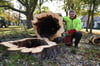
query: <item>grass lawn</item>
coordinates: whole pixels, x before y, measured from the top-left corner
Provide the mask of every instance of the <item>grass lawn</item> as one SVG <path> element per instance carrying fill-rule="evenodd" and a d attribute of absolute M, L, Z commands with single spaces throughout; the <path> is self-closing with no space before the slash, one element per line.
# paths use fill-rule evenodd
<path fill-rule="evenodd" d="M 5 34 L 10 33 L 14 31 L 25 31 L 25 28 L 22 26 L 10 26 L 7 28 L 0 28 L 0 34 L 3 34 L 1 33 Z"/>
<path fill-rule="evenodd" d="M 35 34 L 34 33 L 33 27 L 32 29 L 26 29 L 25 27 L 21 26 L 10 26 L 7 28 L 0 28 L 0 40 L 2 41 L 3 40 L 4 41 L 11 40 L 24 38 L 29 36 L 30 37 L 29 35 L 31 34 Z"/>
<path fill-rule="evenodd" d="M 23 54 L 17 51 L 15 52 L 8 52 L 6 48 L 4 46 L 0 46 L 0 66 L 27 66 L 25 65 L 33 66 L 41 66 L 39 64 L 33 56 L 27 54 Z M 0 28 L 0 41 L 9 41 L 16 40 L 24 38 L 31 37 L 30 34 L 34 34 L 34 33 L 33 29 L 26 29 L 22 26 L 9 26 L 9 28 Z"/>

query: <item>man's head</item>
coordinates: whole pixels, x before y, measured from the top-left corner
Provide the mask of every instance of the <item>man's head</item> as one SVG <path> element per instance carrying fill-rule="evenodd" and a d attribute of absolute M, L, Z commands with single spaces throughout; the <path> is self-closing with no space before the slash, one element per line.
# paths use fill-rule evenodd
<path fill-rule="evenodd" d="M 74 10 L 70 10 L 69 13 L 70 18 L 73 19 L 76 17 L 76 12 Z"/>

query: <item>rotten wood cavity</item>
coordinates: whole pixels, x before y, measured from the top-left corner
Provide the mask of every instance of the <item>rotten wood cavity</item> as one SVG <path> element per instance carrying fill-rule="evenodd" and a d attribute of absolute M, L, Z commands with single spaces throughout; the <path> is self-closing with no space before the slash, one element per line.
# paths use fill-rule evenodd
<path fill-rule="evenodd" d="M 34 17 L 34 21 L 32 23 L 35 33 L 37 37 L 33 38 L 25 38 L 20 40 L 12 41 L 5 42 L 1 42 L 0 45 L 6 46 L 8 49 L 8 50 L 12 51 L 16 51 L 18 50 L 22 52 L 23 53 L 27 53 L 40 54 L 40 58 L 45 59 L 55 58 L 56 56 L 62 52 L 61 49 L 61 47 L 55 42 L 53 42 L 54 40 L 58 38 L 62 38 L 62 36 L 64 32 L 64 28 L 63 21 L 62 17 L 55 13 L 47 12 L 49 13 L 43 13 L 39 14 Z"/>

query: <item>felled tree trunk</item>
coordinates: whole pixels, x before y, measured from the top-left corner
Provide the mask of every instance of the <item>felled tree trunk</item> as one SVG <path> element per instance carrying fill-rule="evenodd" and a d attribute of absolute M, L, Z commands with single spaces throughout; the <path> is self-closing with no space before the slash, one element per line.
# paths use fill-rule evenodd
<path fill-rule="evenodd" d="M 49 12 L 51 13 L 44 13 L 36 15 L 32 24 L 33 24 L 34 30 L 35 32 L 37 37 L 33 38 L 27 38 L 19 40 L 14 41 L 2 42 L 1 41 L 0 45 L 6 46 L 7 47 L 9 51 L 17 51 L 15 50 L 20 51 L 23 53 L 32 53 L 35 57 L 43 59 L 53 59 L 62 52 L 62 50 L 60 46 L 55 42 L 52 41 L 56 41 L 54 40 L 59 39 L 60 42 L 62 39 L 62 35 L 64 34 L 64 30 L 63 21 L 62 17 L 61 17 L 57 14 L 53 13 Z"/>
<path fill-rule="evenodd" d="M 100 36 L 93 35 L 93 37 L 92 35 L 89 39 L 89 42 L 96 45 L 100 45 Z"/>
<path fill-rule="evenodd" d="M 64 33 L 65 30 L 64 29 L 63 20 L 61 16 L 59 16 L 59 14 L 48 12 L 50 13 L 43 13 L 36 15 L 33 22 L 32 22 L 36 35 L 40 38 L 47 38 L 51 41 L 53 41 L 58 38 L 61 38 Z"/>

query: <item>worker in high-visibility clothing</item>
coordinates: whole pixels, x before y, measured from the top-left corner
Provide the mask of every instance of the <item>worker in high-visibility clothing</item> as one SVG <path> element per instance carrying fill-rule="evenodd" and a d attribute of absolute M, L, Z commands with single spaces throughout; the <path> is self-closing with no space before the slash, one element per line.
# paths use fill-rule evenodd
<path fill-rule="evenodd" d="M 64 16 L 63 19 L 65 21 L 66 31 L 67 35 L 65 40 L 65 44 L 68 46 L 72 46 L 73 43 L 75 44 L 74 45 L 77 49 L 78 47 L 78 45 L 81 39 L 82 35 L 82 33 L 80 31 L 82 27 L 81 19 L 76 16 L 76 12 L 74 10 L 70 10 L 69 12 L 69 16 Z M 74 43 L 73 41 L 73 38 L 75 38 L 75 42 Z"/>

